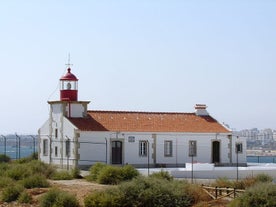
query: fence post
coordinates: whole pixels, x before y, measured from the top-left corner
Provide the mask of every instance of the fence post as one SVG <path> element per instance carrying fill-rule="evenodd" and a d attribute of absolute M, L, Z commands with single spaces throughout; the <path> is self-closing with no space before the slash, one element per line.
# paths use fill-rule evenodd
<path fill-rule="evenodd" d="M 218 194 L 218 187 L 216 185 L 215 190 L 215 197 L 217 200 Z"/>

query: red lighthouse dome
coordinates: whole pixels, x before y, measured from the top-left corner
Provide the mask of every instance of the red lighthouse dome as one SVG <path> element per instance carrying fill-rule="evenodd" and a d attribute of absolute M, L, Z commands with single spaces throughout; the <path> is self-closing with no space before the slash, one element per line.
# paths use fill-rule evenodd
<path fill-rule="evenodd" d="M 78 81 L 77 77 L 73 74 L 71 72 L 71 68 L 68 68 L 66 74 L 60 78 L 60 100 L 63 101 L 77 101 L 78 99 Z"/>

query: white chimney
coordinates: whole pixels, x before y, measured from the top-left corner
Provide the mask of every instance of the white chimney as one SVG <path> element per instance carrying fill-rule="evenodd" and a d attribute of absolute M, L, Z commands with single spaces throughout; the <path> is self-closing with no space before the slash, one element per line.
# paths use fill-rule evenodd
<path fill-rule="evenodd" d="M 196 104 L 195 107 L 195 114 L 198 116 L 208 116 L 209 114 L 206 109 L 208 107 L 204 104 Z"/>

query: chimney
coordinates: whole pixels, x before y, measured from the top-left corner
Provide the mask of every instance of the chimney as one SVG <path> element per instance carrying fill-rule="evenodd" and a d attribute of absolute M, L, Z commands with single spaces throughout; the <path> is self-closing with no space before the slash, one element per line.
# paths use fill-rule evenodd
<path fill-rule="evenodd" d="M 196 104 L 195 107 L 195 114 L 198 116 L 208 116 L 209 114 L 206 109 L 208 107 L 204 104 Z"/>

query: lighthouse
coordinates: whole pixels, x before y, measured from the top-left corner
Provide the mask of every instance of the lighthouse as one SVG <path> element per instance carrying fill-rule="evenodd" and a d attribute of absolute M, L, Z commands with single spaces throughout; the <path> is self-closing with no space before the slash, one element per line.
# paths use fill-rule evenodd
<path fill-rule="evenodd" d="M 78 80 L 76 76 L 72 73 L 71 72 L 71 68 L 69 67 L 66 74 L 60 78 L 60 100 L 63 101 L 77 101 L 78 99 Z"/>
<path fill-rule="evenodd" d="M 57 114 L 61 115 L 68 118 L 81 118 L 86 116 L 87 114 L 87 106 L 89 103 L 89 101 L 79 101 L 78 98 L 78 81 L 79 79 L 71 72 L 71 68 L 69 66 L 66 73 L 59 79 L 60 89 L 60 100 L 50 101 L 47 102 L 50 104 L 50 117 L 57 116 Z"/>

